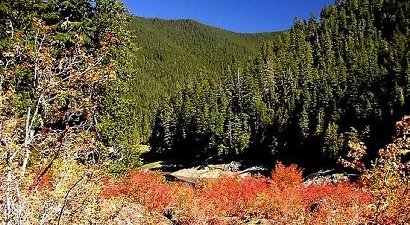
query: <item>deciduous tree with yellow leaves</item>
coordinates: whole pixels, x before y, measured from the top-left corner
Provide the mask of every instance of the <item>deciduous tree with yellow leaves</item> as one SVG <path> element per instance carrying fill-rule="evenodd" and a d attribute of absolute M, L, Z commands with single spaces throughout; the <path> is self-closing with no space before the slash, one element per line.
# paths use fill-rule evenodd
<path fill-rule="evenodd" d="M 1 181 L 0 186 L 1 206 L 4 210 L 0 222 L 8 224 L 84 224 L 96 218 L 94 208 L 98 193 L 97 179 L 99 175 L 99 166 L 103 158 L 101 154 L 102 145 L 98 138 L 96 126 L 98 122 L 95 115 L 101 96 L 110 80 L 115 78 L 116 64 L 115 52 L 121 45 L 127 14 L 121 3 L 116 0 L 52 0 L 48 1 L 34 0 L 0 2 L 0 50 L 0 125 Z"/>

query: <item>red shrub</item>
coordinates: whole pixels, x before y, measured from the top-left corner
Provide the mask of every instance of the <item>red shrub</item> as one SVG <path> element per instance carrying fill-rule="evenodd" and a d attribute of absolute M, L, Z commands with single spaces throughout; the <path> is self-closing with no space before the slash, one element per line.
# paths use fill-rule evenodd
<path fill-rule="evenodd" d="M 306 186 L 300 187 L 304 197 L 304 202 L 307 204 L 311 204 L 319 201 L 326 198 L 331 199 L 337 202 L 342 204 L 343 206 L 347 207 L 351 206 L 356 203 L 365 204 L 369 203 L 370 199 L 369 193 L 362 191 L 358 184 L 352 183 L 340 182 L 342 183 L 330 184 L 332 183 L 324 184 L 317 184 Z"/>
<path fill-rule="evenodd" d="M 146 206 L 149 210 L 162 211 L 169 205 L 171 201 L 171 191 L 170 187 L 166 182 L 164 177 L 160 173 L 152 172 L 148 172 L 140 170 L 135 170 L 130 172 L 118 181 L 116 182 L 110 182 L 106 183 L 106 187 L 101 194 L 106 197 L 110 197 L 127 196 L 133 198 L 137 202 Z"/>
<path fill-rule="evenodd" d="M 269 219 L 278 224 L 287 224 L 291 223 L 304 224 L 357 224 L 362 222 L 371 200 L 370 194 L 357 184 L 349 183 L 304 185 L 302 181 L 302 170 L 294 165 L 287 167 L 279 163 L 272 174 L 271 180 L 263 178 L 249 177 L 242 178 L 233 176 L 224 176 L 217 179 L 203 181 L 196 185 L 176 182 L 166 182 L 164 177 L 160 173 L 152 172 L 146 172 L 138 170 L 132 171 L 119 180 L 107 180 L 102 195 L 106 197 L 117 197 L 126 196 L 154 211 L 161 212 L 171 209 L 181 220 L 181 224 L 194 224 L 205 221 L 216 224 L 223 224 L 220 220 L 227 217 L 246 218 L 262 218 Z M 388 221 L 393 219 L 386 216 L 382 220 Z"/>
<path fill-rule="evenodd" d="M 282 163 L 278 162 L 274 169 L 272 173 L 271 179 L 273 184 L 278 186 L 280 188 L 284 188 L 292 186 L 293 187 L 300 185 L 303 181 L 302 175 L 303 171 L 303 170 L 299 168 L 295 165 L 293 164 L 287 167 L 282 164 Z"/>
<path fill-rule="evenodd" d="M 300 190 L 302 194 L 304 203 L 308 212 L 312 215 L 312 223 L 316 224 L 320 224 L 331 221 L 339 220 L 348 223 L 356 223 L 362 219 L 363 213 L 365 213 L 370 202 L 370 194 L 367 192 L 360 189 L 359 184 L 343 182 L 345 183 L 330 184 L 332 183 L 324 184 L 317 184 L 306 186 L 302 186 Z"/>
<path fill-rule="evenodd" d="M 200 191 L 201 201 L 211 205 L 214 213 L 232 216 L 243 216 L 250 214 L 254 211 L 254 200 L 259 193 L 266 190 L 268 187 L 268 182 L 266 179 L 250 177 L 242 178 L 227 176 L 220 177 L 221 178 L 207 182 L 204 189 Z"/>

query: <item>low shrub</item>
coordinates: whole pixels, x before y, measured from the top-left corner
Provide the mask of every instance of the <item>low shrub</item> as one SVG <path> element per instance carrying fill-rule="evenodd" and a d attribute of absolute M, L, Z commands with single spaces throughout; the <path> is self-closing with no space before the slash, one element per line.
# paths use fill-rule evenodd
<path fill-rule="evenodd" d="M 127 197 L 145 206 L 149 209 L 159 213 L 172 212 L 172 216 L 180 218 L 180 224 L 198 224 L 200 220 L 215 224 L 223 224 L 223 218 L 238 218 L 243 221 L 253 218 L 266 219 L 281 224 L 331 224 L 338 223 L 359 224 L 364 221 L 371 198 L 371 194 L 358 183 L 329 183 L 306 185 L 302 183 L 302 170 L 295 165 L 285 166 L 279 162 L 273 171 L 270 179 L 266 178 L 248 176 L 243 178 L 235 176 L 223 176 L 217 179 L 200 181 L 197 185 L 186 184 L 178 182 L 166 182 L 164 177 L 160 173 L 135 170 L 130 172 L 119 180 L 107 180 L 102 194 L 104 198 L 119 197 Z"/>

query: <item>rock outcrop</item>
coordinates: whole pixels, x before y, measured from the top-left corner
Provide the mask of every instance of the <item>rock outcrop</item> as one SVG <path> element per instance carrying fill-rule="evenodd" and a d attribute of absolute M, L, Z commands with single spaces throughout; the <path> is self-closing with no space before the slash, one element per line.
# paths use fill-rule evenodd
<path fill-rule="evenodd" d="M 241 164 L 237 162 L 232 162 L 228 164 L 214 164 L 208 165 L 204 167 L 202 166 L 184 169 L 183 169 L 167 174 L 169 177 L 186 182 L 195 183 L 199 180 L 204 179 L 216 179 L 222 176 L 237 176 L 242 177 L 251 176 L 257 176 L 266 173 L 267 169 L 263 167 L 252 167 L 241 170 Z"/>

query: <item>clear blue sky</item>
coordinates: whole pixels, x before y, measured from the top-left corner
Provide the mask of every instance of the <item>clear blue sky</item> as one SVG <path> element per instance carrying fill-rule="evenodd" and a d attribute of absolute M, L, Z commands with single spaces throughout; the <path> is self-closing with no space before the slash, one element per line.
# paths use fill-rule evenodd
<path fill-rule="evenodd" d="M 205 24 L 222 28 L 232 31 L 249 33 L 271 31 L 277 31 L 290 28 L 295 18 L 308 19 L 311 13 L 316 16 L 320 16 L 320 11 L 323 6 L 334 3 L 334 0 L 124 0 L 125 5 L 129 8 L 130 12 L 137 16 L 151 18 L 178 19 L 193 19 Z"/>

